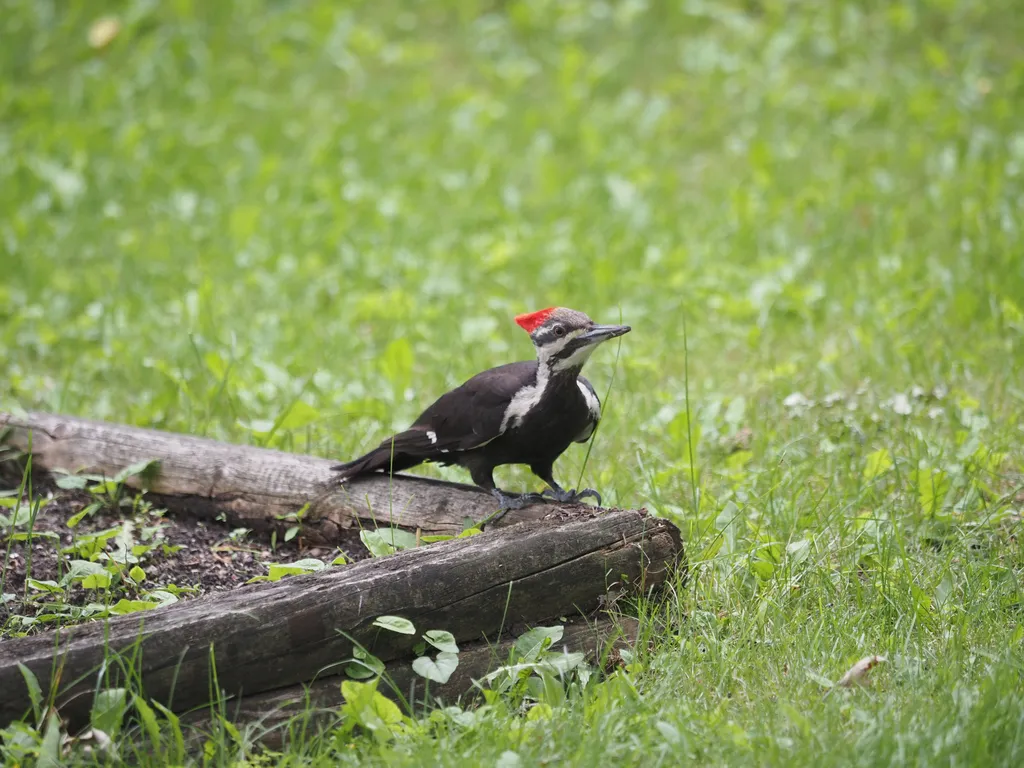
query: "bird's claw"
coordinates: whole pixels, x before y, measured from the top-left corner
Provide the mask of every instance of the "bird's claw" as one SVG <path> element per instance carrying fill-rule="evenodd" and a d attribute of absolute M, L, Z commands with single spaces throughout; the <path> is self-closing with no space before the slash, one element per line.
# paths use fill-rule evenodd
<path fill-rule="evenodd" d="M 561 503 L 582 503 L 583 499 L 588 497 L 592 498 L 597 502 L 597 506 L 602 506 L 602 497 L 595 489 L 582 489 L 577 492 L 575 489 L 566 490 L 562 489 L 557 490 L 548 488 L 544 490 L 541 494 L 543 498 L 552 500 Z"/>
<path fill-rule="evenodd" d="M 497 513 L 488 520 L 492 523 L 495 522 L 505 515 L 508 511 L 520 509 L 533 504 L 541 503 L 545 501 L 541 494 L 532 493 L 518 494 L 509 494 L 497 489 L 490 491 L 499 504 L 499 509 Z"/>

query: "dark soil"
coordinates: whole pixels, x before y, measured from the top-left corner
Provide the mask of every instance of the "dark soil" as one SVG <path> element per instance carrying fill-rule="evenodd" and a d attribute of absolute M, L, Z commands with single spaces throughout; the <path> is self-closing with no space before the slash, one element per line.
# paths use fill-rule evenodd
<path fill-rule="evenodd" d="M 179 600 L 233 588 L 256 576 L 267 575 L 266 563 L 289 563 L 304 558 L 317 558 L 329 564 L 343 551 L 350 563 L 367 557 L 367 551 L 351 540 L 339 548 L 306 545 L 300 534 L 287 543 L 280 536 L 273 547 L 270 536 L 250 532 L 233 534 L 231 527 L 157 509 L 103 508 L 83 518 L 73 530 L 66 525 L 69 518 L 97 499 L 84 490 L 50 490 L 44 498 L 50 499 L 39 511 L 32 529 L 35 533 L 53 532 L 61 538 L 42 537 L 25 540 L 8 540 L 9 529 L 0 529 L 0 557 L 4 557 L 0 588 L 4 596 L 0 604 L 0 638 L 51 628 L 53 624 L 18 626 L 17 616 L 34 616 L 47 611 L 44 595 L 26 587 L 26 577 L 46 581 L 59 581 L 72 559 L 82 559 L 80 554 L 64 554 L 59 551 L 89 534 L 114 528 L 127 519 L 132 521 L 135 540 L 142 544 L 158 543 L 139 563 L 147 576 L 140 590 L 146 592 L 171 586 L 177 587 Z M 77 584 L 64 593 L 52 596 L 67 606 L 139 597 L 133 586 L 115 585 L 106 598 Z M 166 554 L 162 545 L 182 548 Z M 12 510 L 0 507 L 0 512 L 10 517 Z"/>

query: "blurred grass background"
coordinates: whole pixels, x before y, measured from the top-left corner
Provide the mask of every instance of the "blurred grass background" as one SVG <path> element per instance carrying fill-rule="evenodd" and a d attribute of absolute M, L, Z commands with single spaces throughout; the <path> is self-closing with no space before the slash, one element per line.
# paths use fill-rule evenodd
<path fill-rule="evenodd" d="M 769 699 L 786 686 L 781 666 L 855 657 L 866 643 L 948 664 L 945 684 L 916 678 L 873 710 L 876 724 L 902 723 L 891 707 L 917 707 L 954 685 L 981 685 L 979 675 L 948 643 L 1011 653 L 1010 670 L 1020 671 L 1019 529 L 1024 349 L 1024 56 L 1024 17 L 1010 0 L 576 2 L 545 0 L 477 2 L 60 2 L 0 1 L 0 407 L 38 408 L 347 458 L 407 423 L 437 395 L 481 369 L 532 354 L 512 315 L 556 303 L 582 309 L 599 321 L 630 323 L 605 418 L 583 480 L 613 504 L 647 507 L 680 521 L 697 566 L 693 590 L 679 605 L 694 621 L 659 645 L 673 685 L 659 711 L 680 707 L 698 664 L 713 664 L 722 697 L 746 668 L 760 678 L 745 694 L 760 704 L 725 716 L 726 697 L 676 713 L 707 755 L 744 760 L 743 740 L 708 737 L 706 713 L 745 723 L 748 747 L 781 728 Z M 722 639 L 797 635 L 826 610 L 829 629 L 759 657 Z M 790 736 L 809 751 L 765 753 L 768 760 L 816 759 L 810 743 L 832 743 L 810 724 Z M 603 395 L 612 377 L 614 349 L 594 356 L 586 372 Z M 118 19 L 118 35 L 100 47 L 89 45 L 89 28 L 104 14 Z M 952 701 L 906 728 L 943 729 L 962 705 Z M 585 451 L 573 450 L 555 470 L 574 485 Z M 991 706 L 972 737 L 980 755 L 994 726 Z M 898 739 L 878 736 L 871 759 L 892 759 Z M 847 726 L 839 713 L 819 726 L 842 734 Z M 1020 696 L 1008 702 L 1005 725 L 1022 712 Z M 803 568 L 814 575 L 800 591 L 790 582 Z M 794 541 L 815 555 L 786 559 Z M 458 469 L 425 471 L 459 480 Z M 611 731 L 593 743 L 610 750 Z"/>

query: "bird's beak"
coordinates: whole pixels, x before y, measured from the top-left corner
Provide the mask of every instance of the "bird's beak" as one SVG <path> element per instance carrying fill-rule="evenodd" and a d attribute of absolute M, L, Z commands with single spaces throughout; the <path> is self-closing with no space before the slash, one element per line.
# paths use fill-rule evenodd
<path fill-rule="evenodd" d="M 611 325 L 593 325 L 579 338 L 589 345 L 597 344 L 613 338 L 618 337 L 630 332 L 631 326 Z"/>

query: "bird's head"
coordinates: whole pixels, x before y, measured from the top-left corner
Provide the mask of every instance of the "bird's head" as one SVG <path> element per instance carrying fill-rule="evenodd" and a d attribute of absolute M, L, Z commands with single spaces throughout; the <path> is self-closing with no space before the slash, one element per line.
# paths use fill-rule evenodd
<path fill-rule="evenodd" d="M 610 339 L 623 335 L 631 330 L 630 326 L 597 324 L 582 312 L 562 307 L 554 307 L 519 315 L 515 319 L 517 324 L 530 334 L 540 362 L 547 365 L 555 372 L 573 369 L 580 369 L 599 344 Z"/>

